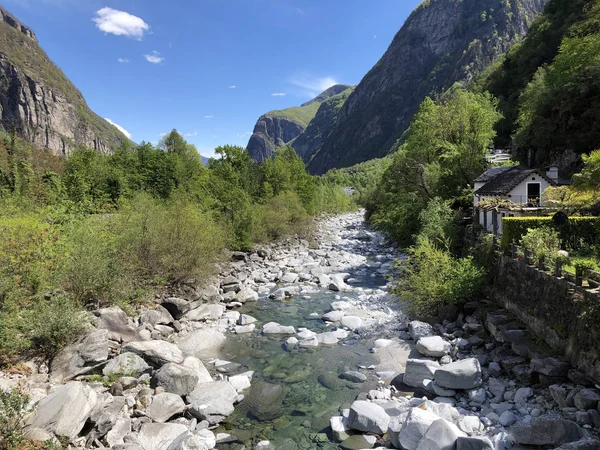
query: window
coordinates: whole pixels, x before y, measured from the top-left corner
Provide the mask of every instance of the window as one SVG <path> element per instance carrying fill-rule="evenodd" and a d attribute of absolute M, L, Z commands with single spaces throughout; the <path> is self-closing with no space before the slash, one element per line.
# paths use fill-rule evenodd
<path fill-rule="evenodd" d="M 527 183 L 527 202 L 528 204 L 539 205 L 540 201 L 541 191 L 541 185 L 538 181 L 538 183 Z"/>

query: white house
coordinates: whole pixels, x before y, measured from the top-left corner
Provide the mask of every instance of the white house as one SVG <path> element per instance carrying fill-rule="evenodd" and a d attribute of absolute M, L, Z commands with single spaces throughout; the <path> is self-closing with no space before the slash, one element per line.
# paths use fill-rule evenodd
<path fill-rule="evenodd" d="M 542 194 L 547 187 L 559 185 L 558 168 L 552 167 L 545 172 L 534 169 L 526 169 L 515 166 L 490 168 L 474 181 L 475 194 L 474 199 L 475 220 L 488 232 L 499 236 L 502 232 L 502 217 L 537 216 L 544 211 Z"/>

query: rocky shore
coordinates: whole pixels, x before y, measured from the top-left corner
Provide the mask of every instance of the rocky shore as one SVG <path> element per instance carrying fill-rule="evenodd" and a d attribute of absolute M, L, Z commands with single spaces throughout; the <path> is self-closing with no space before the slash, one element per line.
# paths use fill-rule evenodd
<path fill-rule="evenodd" d="M 231 262 L 223 265 L 219 277 L 200 290 L 191 283 L 156 298 L 156 305 L 129 316 L 117 306 L 92 313 L 93 330 L 79 342 L 62 350 L 49 365 L 30 361 L 31 375 L 0 373 L 0 389 L 20 388 L 31 396 L 32 411 L 26 419 L 26 436 L 32 440 L 68 443 L 73 448 L 113 448 L 121 450 L 245 449 L 282 450 L 321 448 L 402 448 L 406 450 L 505 449 L 534 445 L 543 448 L 600 448 L 593 435 L 600 424 L 600 394 L 593 382 L 558 359 L 503 310 L 484 301 L 458 308 L 446 307 L 427 323 L 408 320 L 390 294 L 387 278 L 402 255 L 386 245 L 381 236 L 367 229 L 359 213 L 320 219 L 311 240 L 289 239 L 245 253 L 233 253 Z M 238 436 L 230 419 L 238 411 L 248 415 L 256 423 L 271 423 L 285 414 L 303 418 L 307 439 L 260 440 L 264 429 L 251 433 L 239 427 Z M 256 371 L 243 361 L 223 358 L 228 349 L 245 343 L 257 354 Z M 313 374 L 319 364 L 305 364 L 305 371 L 292 364 L 297 357 L 312 358 L 331 370 Z M 314 385 L 325 391 L 324 404 L 299 404 L 301 396 L 317 395 Z M 367 360 L 360 349 L 369 348 L 377 363 L 366 365 L 347 357 L 353 352 L 357 361 Z M 321 407 L 321 415 L 333 408 L 337 413 L 325 416 L 325 427 L 316 415 Z M 274 367 L 274 360 L 290 363 Z M 268 315 L 259 305 L 269 305 Z M 297 423 L 287 419 L 287 428 Z M 275 422 L 275 430 L 284 426 Z"/>

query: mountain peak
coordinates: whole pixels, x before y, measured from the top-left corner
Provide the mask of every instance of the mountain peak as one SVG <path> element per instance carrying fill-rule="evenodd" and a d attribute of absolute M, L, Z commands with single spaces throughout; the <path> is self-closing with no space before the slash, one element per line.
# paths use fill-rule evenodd
<path fill-rule="evenodd" d="M 36 42 L 38 42 L 37 38 L 35 34 L 31 29 L 24 25 L 14 16 L 6 10 L 0 5 L 0 22 L 5 23 L 14 28 Z"/>
<path fill-rule="evenodd" d="M 307 106 L 313 103 L 317 102 L 321 103 L 330 98 L 343 92 L 353 87 L 350 85 L 341 84 L 337 84 L 330 87 L 324 91 L 316 97 L 309 101 L 302 104 L 301 106 Z"/>

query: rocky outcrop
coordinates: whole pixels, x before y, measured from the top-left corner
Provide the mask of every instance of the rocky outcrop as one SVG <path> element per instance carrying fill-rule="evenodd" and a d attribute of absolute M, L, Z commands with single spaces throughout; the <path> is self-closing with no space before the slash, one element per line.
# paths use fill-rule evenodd
<path fill-rule="evenodd" d="M 300 106 L 276 111 L 272 111 L 260 117 L 258 120 L 248 144 L 247 150 L 252 158 L 257 161 L 261 162 L 271 157 L 277 148 L 292 144 L 295 139 L 302 134 L 319 110 L 322 103 L 349 89 L 350 86 L 340 84 L 332 86 L 315 98 L 310 101 L 305 103 Z"/>
<path fill-rule="evenodd" d="M 81 94 L 58 67 L 56 67 L 39 45 L 35 34 L 0 6 L 0 125 L 6 131 L 16 133 L 37 147 L 48 149 L 57 155 L 66 156 L 77 146 L 84 146 L 106 154 L 112 152 L 129 139 L 112 125 L 89 109 Z"/>
<path fill-rule="evenodd" d="M 363 79 L 342 107 L 334 128 L 307 166 L 312 173 L 321 174 L 332 168 L 346 167 L 371 159 L 385 156 L 408 127 L 413 116 L 424 98 L 444 91 L 458 81 L 469 81 L 509 48 L 513 43 L 526 34 L 531 22 L 541 11 L 547 0 L 520 0 L 508 2 L 499 0 L 430 0 L 420 5 L 406 21 L 381 59 Z"/>

